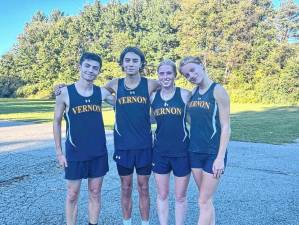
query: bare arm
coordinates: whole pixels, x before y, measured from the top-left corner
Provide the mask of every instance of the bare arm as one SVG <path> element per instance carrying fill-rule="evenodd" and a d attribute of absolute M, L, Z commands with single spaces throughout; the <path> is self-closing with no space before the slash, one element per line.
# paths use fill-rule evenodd
<path fill-rule="evenodd" d="M 155 117 L 153 113 L 153 109 L 151 107 L 150 114 L 150 120 L 151 124 L 155 124 L 156 122 Z M 150 96 L 150 100 L 151 104 L 152 104 L 156 94 L 156 92 L 153 92 Z"/>
<path fill-rule="evenodd" d="M 150 97 L 151 95 L 151 94 L 161 88 L 161 87 L 158 81 L 157 80 L 149 79 L 148 80 L 148 87 Z"/>
<path fill-rule="evenodd" d="M 117 93 L 118 79 L 119 78 L 115 78 L 113 79 L 107 83 L 105 83 L 107 84 L 103 87 L 110 92 L 112 94 L 114 93 L 115 94 Z"/>
<path fill-rule="evenodd" d="M 61 166 L 67 166 L 66 160 L 64 155 L 63 155 L 61 143 L 61 125 L 63 114 L 66 108 L 65 99 L 65 94 L 66 90 L 62 90 L 61 94 L 56 97 L 55 109 L 54 113 L 53 130 L 55 145 L 55 149 L 57 158 L 60 165 Z"/>
<path fill-rule="evenodd" d="M 215 93 L 215 98 L 217 102 L 219 109 L 219 114 L 221 129 L 220 143 L 219 152 L 217 156 L 217 157 L 222 158 L 224 159 L 230 136 L 230 109 L 230 104 L 229 97 L 225 89 L 224 88 L 220 86 L 219 88 L 216 88 Z"/>
<path fill-rule="evenodd" d="M 229 142 L 231 130 L 230 129 L 230 102 L 229 97 L 226 91 L 222 86 L 219 85 L 218 84 L 214 90 L 214 96 L 216 100 L 217 104 L 219 108 L 219 116 L 221 128 L 220 144 L 218 153 L 216 159 L 214 163 L 215 167 L 215 171 L 218 170 L 224 170 L 224 160 L 226 152 L 227 147 Z M 220 176 L 216 171 L 216 177 Z"/>
<path fill-rule="evenodd" d="M 181 92 L 181 96 L 184 103 L 187 105 L 189 101 L 191 96 L 191 92 L 185 89 L 181 88 L 180 87 Z"/>
<path fill-rule="evenodd" d="M 67 85 L 63 83 L 61 84 L 55 85 L 54 88 L 54 95 L 57 96 L 61 94 L 61 89 Z"/>
<path fill-rule="evenodd" d="M 115 106 L 115 96 L 111 94 L 112 93 L 105 88 L 107 87 L 101 87 L 102 99 L 103 100 L 107 103 L 112 106 Z"/>
<path fill-rule="evenodd" d="M 183 101 L 186 105 L 188 104 L 191 97 L 191 92 L 185 89 L 181 88 L 180 91 L 181 89 L 181 96 Z M 187 113 L 186 116 L 186 121 L 189 125 L 191 123 L 191 119 L 188 113 L 186 112 Z"/>

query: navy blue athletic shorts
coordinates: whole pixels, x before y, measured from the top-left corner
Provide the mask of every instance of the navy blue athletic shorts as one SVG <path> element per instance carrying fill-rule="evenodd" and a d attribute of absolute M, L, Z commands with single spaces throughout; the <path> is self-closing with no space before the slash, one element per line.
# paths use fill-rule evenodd
<path fill-rule="evenodd" d="M 167 174 L 173 171 L 173 174 L 178 177 L 182 177 L 188 175 L 191 171 L 190 164 L 188 156 L 184 157 L 173 157 L 163 156 L 160 154 L 156 152 L 154 152 L 152 166 L 153 164 L 153 172 L 159 174 Z"/>
<path fill-rule="evenodd" d="M 204 170 L 204 171 L 208 173 L 213 174 L 213 163 L 217 156 L 216 154 L 207 154 L 203 153 L 189 152 L 189 157 L 191 168 L 200 168 Z M 227 151 L 224 160 L 224 165 L 226 168 L 227 161 Z"/>
<path fill-rule="evenodd" d="M 134 170 L 134 167 L 130 168 L 127 168 L 122 166 L 118 164 L 117 165 L 117 169 L 119 176 L 127 176 L 133 174 Z M 152 165 L 150 164 L 146 165 L 148 166 L 136 168 L 136 172 L 138 175 L 142 175 L 147 176 L 151 174 L 152 169 Z"/>
<path fill-rule="evenodd" d="M 86 161 L 68 161 L 68 167 L 65 167 L 65 179 L 70 180 L 74 180 L 90 178 L 95 178 L 104 176 L 109 170 L 108 160 L 108 156 L 106 153 L 105 155 Z"/>
<path fill-rule="evenodd" d="M 115 150 L 113 158 L 117 165 L 118 172 L 120 176 L 124 176 L 132 174 L 135 168 L 138 175 L 150 175 L 151 173 L 152 153 L 152 149 L 140 149 L 136 150 Z"/>

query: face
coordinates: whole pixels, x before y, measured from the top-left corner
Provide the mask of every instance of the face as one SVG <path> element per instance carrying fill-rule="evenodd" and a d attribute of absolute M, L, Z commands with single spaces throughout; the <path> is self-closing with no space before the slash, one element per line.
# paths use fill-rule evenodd
<path fill-rule="evenodd" d="M 94 60 L 93 60 L 85 59 L 80 66 L 80 72 L 81 78 L 85 79 L 87 81 L 94 81 L 98 75 L 100 71 L 100 63 Z"/>
<path fill-rule="evenodd" d="M 140 56 L 132 52 L 128 52 L 124 57 L 122 66 L 124 71 L 127 75 L 134 75 L 139 74 L 139 73 L 141 66 L 142 65 Z"/>
<path fill-rule="evenodd" d="M 163 65 L 159 67 L 158 74 L 158 79 L 160 84 L 162 88 L 168 88 L 173 86 L 174 84 L 175 76 L 176 78 L 175 73 L 172 67 L 173 66 L 167 65 Z"/>
<path fill-rule="evenodd" d="M 194 84 L 198 84 L 197 85 L 201 83 L 206 74 L 203 66 L 199 64 L 193 63 L 188 63 L 181 67 L 181 71 L 183 75 L 184 75 L 187 80 Z"/>

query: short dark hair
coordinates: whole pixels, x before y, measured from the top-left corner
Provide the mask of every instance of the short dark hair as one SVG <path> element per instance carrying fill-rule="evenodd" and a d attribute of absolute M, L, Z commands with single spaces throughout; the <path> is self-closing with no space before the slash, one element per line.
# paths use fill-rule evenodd
<path fill-rule="evenodd" d="M 144 68 L 146 64 L 145 56 L 143 52 L 137 47 L 136 47 L 129 46 L 125 48 L 120 55 L 119 60 L 119 65 L 122 66 L 123 64 L 123 60 L 125 56 L 128 52 L 132 52 L 139 56 L 141 60 L 141 66 L 140 70 L 142 71 Z"/>
<path fill-rule="evenodd" d="M 95 53 L 87 52 L 85 52 L 81 55 L 80 60 L 80 65 L 82 65 L 83 61 L 86 60 L 93 60 L 99 62 L 100 66 L 100 70 L 102 67 L 102 60 L 100 56 L 101 55 L 99 55 Z"/>

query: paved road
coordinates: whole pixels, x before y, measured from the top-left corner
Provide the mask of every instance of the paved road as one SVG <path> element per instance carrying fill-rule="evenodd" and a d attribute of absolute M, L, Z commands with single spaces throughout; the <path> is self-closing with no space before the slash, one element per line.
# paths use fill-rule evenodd
<path fill-rule="evenodd" d="M 215 198 L 215 203 L 218 225 L 294 225 L 299 224 L 299 144 L 280 145 L 256 144 L 252 143 L 230 142 L 228 166 Z M 0 126 L 0 225 L 64 225 L 64 212 L 65 182 L 63 178 L 63 171 L 56 165 L 51 134 L 51 124 L 20 124 L 1 121 Z M 102 210 L 100 224 L 121 224 L 121 219 L 119 195 L 120 185 L 115 166 L 112 160 L 113 145 L 111 131 L 107 135 L 109 154 L 110 170 L 104 181 L 102 196 Z M 198 212 L 197 203 L 197 190 L 192 179 L 188 191 L 188 212 L 186 224 L 191 225 L 196 224 Z M 78 225 L 84 225 L 87 221 L 87 194 L 86 181 L 83 181 L 79 207 Z M 156 212 L 154 181 L 151 177 L 151 224 L 158 224 Z M 134 190 L 133 224 L 141 224 L 137 205 L 138 195 Z M 174 224 L 174 199 L 171 195 L 170 200 L 171 218 L 170 224 Z"/>

